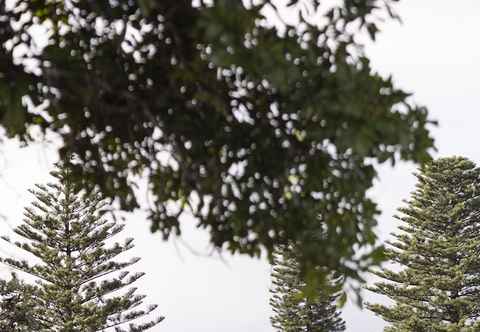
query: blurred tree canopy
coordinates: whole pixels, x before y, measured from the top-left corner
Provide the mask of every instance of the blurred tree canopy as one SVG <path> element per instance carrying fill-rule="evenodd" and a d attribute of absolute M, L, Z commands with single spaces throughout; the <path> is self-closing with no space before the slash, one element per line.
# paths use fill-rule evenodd
<path fill-rule="evenodd" d="M 392 9 L 395 0 L 290 1 L 146 0 L 10 0 L 2 3 L 0 10 L 0 123 L 10 137 L 18 137 L 27 143 L 37 138 L 32 133 L 57 133 L 62 143 L 60 154 L 76 154 L 72 167 L 77 180 L 90 187 L 98 186 L 106 196 L 117 200 L 125 211 L 139 207 L 135 179 L 142 175 L 147 179 L 150 196 L 149 213 L 152 231 L 162 233 L 165 238 L 180 233 L 179 215 L 188 209 L 197 219 L 199 228 L 207 229 L 215 247 L 256 256 L 264 249 L 271 255 L 275 245 L 294 241 L 304 256 L 299 258 L 304 270 L 317 265 L 328 266 L 353 277 L 379 259 L 373 229 L 379 212 L 374 202 L 365 195 L 376 175 L 376 165 L 386 161 L 407 160 L 419 163 L 427 161 L 433 142 L 427 127 L 431 122 L 425 108 L 413 103 L 406 92 L 394 86 L 391 78 L 378 75 L 372 69 L 362 47 L 362 40 L 375 39 L 380 21 L 397 18 Z M 327 235 L 322 241 L 309 241 L 308 229 L 319 222 L 324 224 Z M 355 254 L 362 247 L 362 257 Z"/>

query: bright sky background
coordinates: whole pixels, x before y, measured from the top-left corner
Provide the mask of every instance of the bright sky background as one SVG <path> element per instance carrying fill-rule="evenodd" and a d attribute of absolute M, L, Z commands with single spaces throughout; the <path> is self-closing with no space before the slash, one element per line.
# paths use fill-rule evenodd
<path fill-rule="evenodd" d="M 476 113 L 480 100 L 478 80 L 480 76 L 480 48 L 478 41 L 480 1 L 465 0 L 455 5 L 451 2 L 428 0 L 419 1 L 405 0 L 397 8 L 405 24 L 387 24 L 376 44 L 367 48 L 374 67 L 383 74 L 391 73 L 400 86 L 414 93 L 417 102 L 428 106 L 432 117 L 440 122 L 440 126 L 433 130 L 439 156 L 462 155 L 478 162 L 480 155 L 478 140 L 480 113 Z M 138 285 L 140 293 L 148 294 L 147 302 L 159 304 L 159 313 L 166 316 L 165 321 L 150 331 L 175 332 L 243 332 L 247 331 L 272 332 L 269 321 L 268 291 L 270 266 L 265 262 L 242 257 L 231 257 L 226 254 L 221 258 L 194 254 L 180 241 L 163 243 L 158 235 L 150 235 L 144 214 L 137 212 L 129 216 L 125 236 L 133 236 L 136 240 L 135 254 L 144 258 L 136 266 L 136 270 L 148 273 Z M 7 218 L 0 228 L 1 234 L 10 233 L 9 227 L 21 222 L 22 209 L 33 199 L 27 191 L 33 184 L 48 181 L 48 173 L 57 156 L 45 144 L 21 149 L 13 142 L 0 144 L 0 194 L 2 198 L 0 213 Z M 383 168 L 372 194 L 379 203 L 383 213 L 379 221 L 379 234 L 383 240 L 397 226 L 391 216 L 413 189 L 414 179 L 411 173 L 414 169 L 412 165 L 400 164 L 395 169 Z M 348 332 L 358 331 L 381 332 L 384 324 L 369 311 L 360 311 L 350 303 L 344 311 Z M 194 220 L 185 218 L 183 241 L 201 253 L 208 253 L 206 233 L 194 230 Z M 0 254 L 10 253 L 10 247 L 0 246 Z M 374 299 L 370 294 L 365 294 L 367 299 Z"/>

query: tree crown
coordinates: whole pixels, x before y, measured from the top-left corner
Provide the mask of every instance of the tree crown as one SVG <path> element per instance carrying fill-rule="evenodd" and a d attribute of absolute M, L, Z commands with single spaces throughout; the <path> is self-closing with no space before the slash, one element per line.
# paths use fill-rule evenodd
<path fill-rule="evenodd" d="M 160 231 L 166 237 L 180 233 L 179 216 L 183 211 L 191 211 L 197 219 L 199 227 L 208 229 L 213 246 L 258 257 L 264 248 L 271 255 L 275 246 L 292 241 L 303 247 L 300 261 L 306 271 L 309 266 L 320 265 L 343 271 L 350 277 L 358 278 L 358 272 L 379 261 L 378 251 L 370 250 L 377 240 L 373 230 L 379 210 L 366 193 L 376 175 L 375 163 L 402 159 L 421 163 L 428 159 L 433 142 L 427 127 L 430 122 L 426 109 L 407 101 L 409 94 L 394 86 L 391 79 L 374 73 L 357 37 L 366 33 L 374 39 L 379 29 L 379 17 L 392 18 L 394 0 L 342 1 L 331 7 L 320 1 L 289 1 L 288 11 L 297 21 L 284 18 L 275 1 L 180 1 L 176 0 L 102 1 L 20 1 L 0 7 L 0 123 L 10 135 L 29 141 L 32 127 L 55 133 L 61 138 L 63 155 L 74 153 L 79 157 L 72 167 L 75 180 L 90 188 L 98 186 L 107 197 L 118 199 L 123 209 L 131 210 L 139 206 L 133 179 L 140 174 L 146 176 L 152 200 L 148 210 L 153 231 Z M 317 242 L 307 241 L 309 227 L 319 222 L 317 214 L 322 214 L 321 224 L 329 225 L 328 236 Z M 47 31 L 45 48 L 36 44 L 30 28 L 40 26 Z M 363 248 L 366 254 L 359 259 L 354 248 Z M 177 209 L 166 208 L 176 202 Z"/>

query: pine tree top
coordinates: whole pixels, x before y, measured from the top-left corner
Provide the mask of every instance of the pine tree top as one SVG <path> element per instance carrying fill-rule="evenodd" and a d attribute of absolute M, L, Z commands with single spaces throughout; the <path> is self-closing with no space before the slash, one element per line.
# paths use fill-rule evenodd
<path fill-rule="evenodd" d="M 306 297 L 304 292 L 306 283 L 302 276 L 300 269 L 300 265 L 297 259 L 297 250 L 294 245 L 278 247 L 275 252 L 272 269 L 272 296 L 270 301 L 274 314 L 271 320 L 273 327 L 279 331 L 286 332 L 296 332 L 300 331 L 313 332 L 339 332 L 345 330 L 345 323 L 341 317 L 336 305 L 341 289 L 341 278 L 337 277 L 329 276 L 317 291 L 315 298 Z"/>
<path fill-rule="evenodd" d="M 24 240 L 13 242 L 14 245 L 36 257 L 36 263 L 12 258 L 1 258 L 2 262 L 12 268 L 31 275 L 36 279 L 35 294 L 35 309 L 32 314 L 39 325 L 38 331 L 55 331 L 70 332 L 99 331 L 113 327 L 118 332 L 126 331 L 135 332 L 145 331 L 159 323 L 163 317 L 146 322 L 135 324 L 138 319 L 146 317 L 156 309 L 156 305 L 144 307 L 143 303 L 146 296 L 136 294 L 135 282 L 145 274 L 140 272 L 133 273 L 125 269 L 132 267 L 140 259 L 135 257 L 127 260 L 119 260 L 120 255 L 133 248 L 133 239 L 128 238 L 121 242 L 113 241 L 122 231 L 125 225 L 105 218 L 105 208 L 107 204 L 98 192 L 82 193 L 72 186 L 67 169 L 60 166 L 52 174 L 57 181 L 46 185 L 37 185 L 30 191 L 36 199 L 31 206 L 25 209 L 24 222 L 13 231 Z M 10 242 L 7 237 L 2 238 Z"/>

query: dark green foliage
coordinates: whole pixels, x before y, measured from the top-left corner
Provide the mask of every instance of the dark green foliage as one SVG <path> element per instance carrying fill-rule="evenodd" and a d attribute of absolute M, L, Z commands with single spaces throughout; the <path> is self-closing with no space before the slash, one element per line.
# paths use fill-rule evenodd
<path fill-rule="evenodd" d="M 360 34 L 368 33 L 374 39 L 379 16 L 394 17 L 391 6 L 396 0 L 339 1 L 333 8 L 318 1 L 290 1 L 289 12 L 298 22 L 280 22 L 277 15 L 282 15 L 272 1 L 202 1 L 174 0 L 100 1 L 20 0 L 12 7 L 0 6 L 0 123 L 11 136 L 19 136 L 28 142 L 31 128 L 56 132 L 61 138 L 63 155 L 73 153 L 79 157 L 73 168 L 74 178 L 90 188 L 97 184 L 107 197 L 118 199 L 123 209 L 131 210 L 138 206 L 132 175 L 146 175 L 153 204 L 149 208 L 152 231 L 160 231 L 166 238 L 179 231 L 178 215 L 189 209 L 198 219 L 198 226 L 209 231 L 213 246 L 258 256 L 264 247 L 270 255 L 274 247 L 292 241 L 303 247 L 300 264 L 327 266 L 353 277 L 380 258 L 369 250 L 377 239 L 372 230 L 378 213 L 375 203 L 365 195 L 376 175 L 375 165 L 379 162 L 402 160 L 424 162 L 433 143 L 427 128 L 429 121 L 426 110 L 407 102 L 408 93 L 395 87 L 390 78 L 384 78 L 374 73 L 358 42 Z M 304 241 L 310 226 L 318 222 L 317 214 L 324 216 L 321 222 L 329 225 L 328 236 L 317 242 Z M 42 49 L 34 46 L 29 28 L 40 22 L 48 29 L 48 46 Z M 356 257 L 354 248 L 363 248 L 366 256 Z M 166 209 L 173 202 L 177 202 L 179 209 Z M 21 104 L 21 96 L 27 96 L 28 103 Z M 27 108 L 29 103 L 41 108 Z"/>
<path fill-rule="evenodd" d="M 0 280 L 0 331 L 17 332 L 25 332 L 38 331 L 40 325 L 36 322 L 41 319 L 36 313 L 36 304 L 34 292 L 35 292 L 35 288 L 19 280 L 14 273 L 9 281 Z"/>
<path fill-rule="evenodd" d="M 407 207 L 399 209 L 403 216 L 397 218 L 403 222 L 400 233 L 394 234 L 396 241 L 390 242 L 386 253 L 391 263 L 399 265 L 401 269 L 384 269 L 374 273 L 385 280 L 369 289 L 394 301 L 392 306 L 369 304 L 369 308 L 391 325 L 384 330 L 391 332 L 472 332 L 480 330 L 480 266 L 479 259 L 480 237 L 480 216 L 479 212 L 480 186 L 480 170 L 473 162 L 461 157 L 441 158 L 425 166 L 417 176 L 418 182 L 416 189 L 408 203 Z"/>
<path fill-rule="evenodd" d="M 13 288 L 13 300 L 21 304 L 20 309 L 11 313 L 27 315 L 32 321 L 27 321 L 29 331 L 49 332 L 54 331 L 71 332 L 100 331 L 112 327 L 117 332 L 138 332 L 147 330 L 160 322 L 163 317 L 144 323 L 133 324 L 136 319 L 149 315 L 157 306 L 140 309 L 145 296 L 136 294 L 136 288 L 130 286 L 145 273 L 130 273 L 124 270 L 139 261 L 138 257 L 125 261 L 115 261 L 117 256 L 133 248 L 132 239 L 127 239 L 124 243 L 112 242 L 111 238 L 121 232 L 124 226 L 113 221 L 109 221 L 103 217 L 105 202 L 98 193 L 82 196 L 74 190 L 66 170 L 62 169 L 52 174 L 57 178 L 57 183 L 45 186 L 39 185 L 32 192 L 36 198 L 31 208 L 26 208 L 24 223 L 15 229 L 15 233 L 26 241 L 14 242 L 15 246 L 35 256 L 37 263 L 32 264 L 25 260 L 20 261 L 12 258 L 1 258 L 2 262 L 12 268 L 25 273 L 36 279 L 35 287 L 27 286 L 15 280 L 3 284 L 6 293 Z M 23 312 L 23 308 L 30 304 L 32 308 Z M 2 307 L 8 307 L 8 302 L 2 301 Z M 28 298 L 27 304 L 23 304 L 23 298 Z"/>
<path fill-rule="evenodd" d="M 288 247 L 284 246 L 280 249 L 276 250 L 273 262 L 272 275 L 272 282 L 273 286 L 271 290 L 272 296 L 270 301 L 274 314 L 271 320 L 273 327 L 282 332 L 336 332 L 345 330 L 345 323 L 341 317 L 336 305 L 341 292 L 341 278 L 330 277 L 325 280 L 325 284 L 316 291 L 314 299 L 306 297 L 304 292 L 306 284 L 303 280 L 298 260 L 298 256 L 293 246 Z"/>

